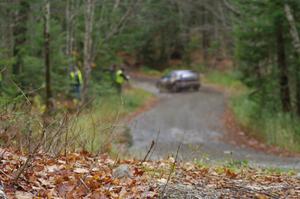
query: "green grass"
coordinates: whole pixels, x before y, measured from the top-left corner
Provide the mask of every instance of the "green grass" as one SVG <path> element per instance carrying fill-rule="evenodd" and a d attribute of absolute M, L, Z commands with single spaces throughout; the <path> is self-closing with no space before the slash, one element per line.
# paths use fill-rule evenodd
<path fill-rule="evenodd" d="M 126 90 L 122 98 L 120 96 L 114 95 L 104 96 L 94 102 L 92 106 L 77 118 L 75 127 L 76 131 L 78 147 L 82 147 L 86 150 L 93 152 L 111 152 L 115 151 L 114 144 L 118 144 L 122 143 L 127 144 L 131 142 L 130 133 L 126 127 L 122 125 L 122 120 L 131 113 L 135 112 L 138 108 L 142 107 L 145 103 L 153 98 L 153 95 L 147 92 L 140 89 L 130 89 Z"/>
<path fill-rule="evenodd" d="M 241 96 L 231 98 L 230 106 L 234 113 L 236 118 L 241 125 L 247 129 L 248 133 L 257 138 L 264 141 L 270 145 L 274 145 L 286 150 L 300 152 L 300 127 L 299 118 L 294 118 L 289 114 L 284 113 L 280 112 L 274 112 L 270 110 L 265 109 L 255 102 L 251 100 L 245 95 Z"/>
<path fill-rule="evenodd" d="M 205 83 L 221 86 L 226 88 L 226 90 L 230 91 L 233 93 L 246 91 L 247 89 L 245 85 L 239 80 L 239 73 L 237 72 L 227 72 L 213 71 L 209 71 L 207 72 L 206 72 L 202 81 Z"/>
<path fill-rule="evenodd" d="M 249 97 L 251 90 L 244 85 L 239 79 L 239 74 L 235 72 L 230 72 L 208 71 L 205 75 L 203 82 L 215 85 L 225 88 L 224 89 L 230 93 L 229 103 L 229 107 L 233 112 L 238 123 L 244 128 L 248 135 L 252 136 L 264 142 L 269 145 L 279 146 L 280 148 L 291 151 L 300 152 L 300 125 L 299 118 L 295 118 L 290 114 L 274 111 L 268 106 L 260 104 Z"/>
<path fill-rule="evenodd" d="M 146 75 L 148 75 L 154 77 L 158 77 L 162 76 L 163 73 L 162 72 L 151 68 L 146 66 L 142 66 L 140 69 L 140 73 L 141 72 Z"/>

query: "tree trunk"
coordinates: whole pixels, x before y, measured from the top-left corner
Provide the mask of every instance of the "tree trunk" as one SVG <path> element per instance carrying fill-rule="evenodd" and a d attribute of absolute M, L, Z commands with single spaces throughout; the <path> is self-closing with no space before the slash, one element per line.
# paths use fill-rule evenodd
<path fill-rule="evenodd" d="M 285 11 L 286 17 L 289 23 L 290 27 L 290 33 L 293 41 L 293 45 L 296 51 L 296 53 L 297 63 L 300 64 L 300 41 L 299 34 L 297 30 L 296 23 L 290 7 L 286 2 L 285 7 Z M 297 115 L 300 116 L 300 70 L 296 70 L 296 101 L 297 111 Z"/>
<path fill-rule="evenodd" d="M 10 8 L 8 7 L 6 7 L 5 12 L 5 23 L 2 23 L 1 30 L 1 38 L 3 42 L 4 53 L 4 58 L 6 59 L 10 59 L 14 56 L 13 54 L 14 46 L 13 27 L 12 28 L 13 20 L 13 14 Z M 5 71 L 2 71 L 2 75 L 3 81 L 10 75 L 10 70 L 7 69 L 10 68 L 11 68 L 12 64 L 8 64 L 10 65 L 2 66 L 5 68 L 0 68 Z M 9 4 L 9 0 L 4 1 L 8 4 Z"/>
<path fill-rule="evenodd" d="M 67 0 L 66 5 L 66 11 L 65 15 L 66 19 L 66 55 L 69 59 L 69 64 L 71 64 L 71 56 L 74 49 L 73 45 L 74 41 L 74 25 L 75 27 L 74 21 L 75 13 L 74 15 L 75 10 L 74 6 L 75 2 L 72 0 Z"/>
<path fill-rule="evenodd" d="M 289 86 L 288 69 L 286 61 L 285 47 L 285 43 L 283 25 L 281 20 L 277 22 L 277 29 L 276 33 L 277 41 L 277 62 L 279 69 L 280 96 L 282 105 L 282 108 L 284 112 L 290 112 L 291 110 L 291 106 L 290 93 Z"/>
<path fill-rule="evenodd" d="M 120 4 L 120 0 L 115 0 L 114 7 L 113 8 L 113 12 L 118 8 Z"/>
<path fill-rule="evenodd" d="M 52 95 L 51 88 L 51 77 L 50 58 L 50 4 L 49 0 L 47 0 L 46 3 L 45 7 L 44 26 L 44 52 L 45 70 L 46 68 L 45 73 L 46 93 L 46 104 L 47 110 L 48 112 L 51 108 L 51 99 Z"/>
<path fill-rule="evenodd" d="M 206 66 L 209 65 L 208 49 L 209 47 L 209 32 L 207 28 L 207 12 L 204 6 L 203 5 L 202 14 L 202 24 L 201 24 L 203 28 L 202 33 L 202 41 L 203 57 L 203 61 Z"/>
<path fill-rule="evenodd" d="M 70 23 L 70 0 L 66 0 L 66 11 L 65 15 L 66 19 L 66 50 L 65 48 L 66 52 L 65 53 L 68 58 L 70 57 L 71 53 L 70 41 L 71 35 L 70 35 L 71 33 L 70 28 L 71 24 Z"/>
<path fill-rule="evenodd" d="M 16 60 L 13 66 L 13 74 L 15 75 L 19 75 L 21 71 L 22 61 L 22 53 L 21 49 L 24 45 L 26 41 L 27 24 L 28 16 L 28 12 L 30 7 L 28 1 L 24 0 L 21 0 L 19 4 L 20 8 L 19 9 L 16 13 L 14 18 L 15 18 L 13 31 L 14 41 L 13 54 Z"/>
<path fill-rule="evenodd" d="M 216 55 L 219 57 L 224 58 L 224 57 L 226 58 L 229 53 L 227 53 L 227 46 L 230 46 L 227 43 L 228 37 L 226 31 L 226 26 L 227 28 L 226 21 L 226 17 L 224 11 L 223 3 L 220 1 L 218 1 L 218 7 L 221 19 L 222 19 L 222 23 L 218 26 L 221 26 L 221 30 L 223 30 L 223 34 L 219 34 L 220 36 L 218 38 L 220 42 L 221 45 L 220 46 L 221 50 L 220 48 L 219 53 L 222 55 Z"/>
<path fill-rule="evenodd" d="M 84 76 L 83 93 L 82 91 L 83 97 L 83 102 L 86 102 L 87 100 L 89 82 L 91 70 L 91 65 L 92 59 L 91 61 L 92 55 L 92 33 L 93 27 L 94 9 L 94 5 L 95 1 L 93 0 L 86 0 L 85 3 L 85 26 L 84 45 Z"/>

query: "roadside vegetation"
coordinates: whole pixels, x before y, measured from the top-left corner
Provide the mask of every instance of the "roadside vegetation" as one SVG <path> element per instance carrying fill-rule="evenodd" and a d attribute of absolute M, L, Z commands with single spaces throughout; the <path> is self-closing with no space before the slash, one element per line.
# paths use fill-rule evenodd
<path fill-rule="evenodd" d="M 248 135 L 266 143 L 266 144 L 279 147 L 286 150 L 296 152 L 300 152 L 300 131 L 299 118 L 291 113 L 286 113 L 282 111 L 278 111 L 278 107 L 270 106 L 273 102 L 279 101 L 279 99 L 274 98 L 270 101 L 262 102 L 257 99 L 257 91 L 243 83 L 241 73 L 236 71 L 229 71 L 223 72 L 215 71 L 211 71 L 205 74 L 204 82 L 214 85 L 220 86 L 223 91 L 228 92 L 229 108 L 234 114 L 235 118 L 238 123 L 245 131 Z"/>
<path fill-rule="evenodd" d="M 239 79 L 241 75 L 240 72 L 236 71 L 221 71 L 223 72 L 216 70 L 207 70 L 203 75 L 203 81 L 204 83 L 208 83 L 212 85 L 217 85 L 221 86 L 226 87 L 226 91 L 227 91 L 232 95 L 239 95 L 248 91 L 249 91 L 249 88 Z"/>
<path fill-rule="evenodd" d="M 84 110 L 76 119 L 76 123 L 73 128 L 74 129 L 73 134 L 78 134 L 78 148 L 82 148 L 81 144 L 85 150 L 96 153 L 104 153 L 108 152 L 112 155 L 120 153 L 124 153 L 131 143 L 131 135 L 126 125 L 127 120 L 130 115 L 137 111 L 155 98 L 152 94 L 140 89 L 132 89 L 125 90 L 124 96 L 113 95 L 105 96 L 96 100 L 92 105 L 92 106 Z M 118 150 L 116 147 L 118 144 Z"/>
<path fill-rule="evenodd" d="M 283 149 L 294 152 L 300 152 L 300 131 L 299 118 L 290 113 L 275 111 L 270 107 L 260 105 L 257 101 L 251 97 L 251 92 L 237 97 L 233 97 L 230 102 L 230 106 L 232 109 L 237 120 L 250 136 L 253 136 L 259 140 L 263 141 L 269 145 L 278 146 Z"/>
<path fill-rule="evenodd" d="M 13 100 L 2 102 L 1 107 L 1 123 L 2 131 L 0 137 L 2 146 L 7 147 L 13 147 L 24 152 L 31 152 L 38 145 L 46 151 L 59 154 L 65 151 L 71 151 L 84 150 L 96 153 L 118 153 L 116 149 L 116 145 L 121 146 L 126 150 L 131 141 L 130 133 L 123 124 L 125 119 L 154 99 L 153 95 L 143 90 L 129 87 L 124 92 L 122 96 L 117 95 L 113 92 L 97 98 L 86 105 L 82 107 L 78 107 L 71 101 L 58 101 L 56 111 L 52 116 L 45 115 L 44 107 L 37 98 L 31 102 L 28 98 L 28 101 L 22 96 Z"/>

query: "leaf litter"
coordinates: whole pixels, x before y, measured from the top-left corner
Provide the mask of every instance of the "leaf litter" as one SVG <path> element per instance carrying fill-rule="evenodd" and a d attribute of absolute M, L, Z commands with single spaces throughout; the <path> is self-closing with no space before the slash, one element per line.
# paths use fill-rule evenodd
<path fill-rule="evenodd" d="M 205 166 L 198 164 L 180 162 L 176 163 L 174 171 L 171 175 L 170 181 L 167 180 L 171 170 L 174 166 L 174 158 L 156 161 L 150 161 L 142 162 L 138 160 L 114 160 L 107 155 L 101 155 L 95 156 L 86 152 L 74 153 L 53 157 L 44 153 L 39 153 L 35 155 L 32 161 L 16 181 L 14 176 L 18 169 L 22 167 L 26 159 L 24 155 L 9 149 L 5 149 L 5 153 L 1 156 L 0 171 L 0 180 L 3 184 L 5 192 L 8 198 L 26 199 L 37 198 L 95 198 L 112 198 L 116 199 L 123 198 L 256 198 L 260 199 L 271 198 L 300 198 L 300 179 L 295 172 L 270 172 L 263 169 L 257 168 L 242 167 L 237 169 L 224 166 L 222 167 L 218 166 Z M 130 173 L 130 175 L 115 175 L 119 167 L 125 174 Z M 162 188 L 167 184 L 167 187 L 162 194 Z"/>

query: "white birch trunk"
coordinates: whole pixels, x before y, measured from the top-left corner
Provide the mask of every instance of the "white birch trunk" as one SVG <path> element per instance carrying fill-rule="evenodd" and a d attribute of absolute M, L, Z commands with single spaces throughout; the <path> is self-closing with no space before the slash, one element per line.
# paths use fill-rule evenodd
<path fill-rule="evenodd" d="M 82 96 L 85 103 L 87 100 L 88 89 L 90 76 L 91 71 L 92 55 L 92 37 L 93 25 L 94 11 L 94 7 L 95 1 L 93 0 L 86 0 L 85 3 L 85 26 L 84 45 L 84 76 L 83 93 L 82 91 L 83 96 Z"/>
<path fill-rule="evenodd" d="M 296 49 L 298 56 L 300 56 L 300 41 L 298 32 L 296 27 L 296 23 L 290 7 L 288 4 L 285 4 L 285 11 L 286 17 L 289 23 L 290 27 L 290 33 L 292 37 L 293 41 L 294 48 Z"/>

